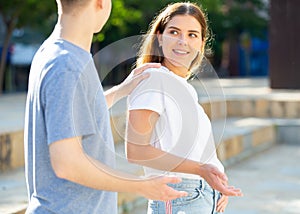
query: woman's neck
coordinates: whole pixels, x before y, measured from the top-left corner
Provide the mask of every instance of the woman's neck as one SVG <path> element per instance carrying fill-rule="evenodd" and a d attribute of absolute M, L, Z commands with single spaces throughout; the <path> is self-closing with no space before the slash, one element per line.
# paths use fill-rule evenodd
<path fill-rule="evenodd" d="M 162 62 L 162 65 L 166 67 L 172 72 L 178 76 L 182 77 L 183 78 L 187 78 L 189 75 L 189 70 L 187 68 L 183 67 L 175 66 L 170 63 L 169 62 L 165 60 L 165 61 Z"/>

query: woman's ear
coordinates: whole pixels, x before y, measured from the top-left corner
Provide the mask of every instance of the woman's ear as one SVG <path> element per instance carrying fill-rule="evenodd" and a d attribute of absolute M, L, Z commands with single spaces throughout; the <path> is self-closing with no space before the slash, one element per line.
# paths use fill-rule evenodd
<path fill-rule="evenodd" d="M 163 34 L 159 33 L 159 30 L 156 34 L 158 40 L 159 46 L 160 48 L 162 45 L 162 35 Z"/>

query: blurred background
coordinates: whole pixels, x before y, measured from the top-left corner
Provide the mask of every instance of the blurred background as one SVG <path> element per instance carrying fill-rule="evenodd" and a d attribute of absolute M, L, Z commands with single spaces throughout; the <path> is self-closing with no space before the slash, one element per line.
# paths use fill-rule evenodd
<path fill-rule="evenodd" d="M 269 0 L 196 0 L 195 2 L 202 6 L 207 14 L 212 35 L 208 45 L 211 50 L 207 55 L 215 69 L 220 77 L 252 77 L 263 76 L 265 77 L 269 75 L 269 58 L 268 54 L 269 48 L 269 23 L 270 17 L 269 12 L 270 4 Z M 26 91 L 30 64 L 34 54 L 43 40 L 47 37 L 54 27 L 57 18 L 55 1 L 48 1 L 28 0 L 20 1 L 16 0 L 6 1 L 2 0 L 0 4 L 0 47 L 1 55 L 0 78 L 0 90 L 4 93 L 19 91 Z M 178 1 L 170 0 L 113 0 L 113 9 L 109 20 L 102 31 L 94 37 L 92 52 L 95 53 L 110 44 L 123 38 L 135 35 L 139 35 L 145 33 L 153 17 L 164 7 L 169 3 Z M 129 70 L 132 66 L 129 61 L 121 65 L 117 68 L 107 77 L 103 83 L 105 85 L 112 85 L 120 82 L 128 74 Z M 123 72 L 119 72 L 121 68 Z"/>
<path fill-rule="evenodd" d="M 299 165 L 300 153 L 300 42 L 300 0 L 191 0 L 201 5 L 207 14 L 212 37 L 207 44 L 210 49 L 206 56 L 217 75 L 216 81 L 227 99 L 207 100 L 199 91 L 203 86 L 200 81 L 193 82 L 200 98 L 199 101 L 211 120 L 214 132 L 221 135 L 221 142 L 217 149 L 218 155 L 224 164 L 232 184 L 242 188 L 245 196 L 241 198 L 232 198 L 226 213 L 233 214 L 257 214 L 264 213 L 297 214 L 300 209 L 300 169 Z M 27 206 L 27 199 L 24 175 L 24 149 L 23 145 L 24 111 L 28 79 L 32 58 L 41 44 L 49 35 L 53 29 L 57 18 L 55 0 L 42 1 L 38 0 L 0 0 L 0 174 L 0 213 L 24 213 Z M 94 36 L 91 52 L 94 54 L 122 39 L 146 33 L 150 22 L 157 13 L 168 4 L 178 0 L 112 0 L 112 12 L 109 20 L 101 32 Z M 124 141 L 122 133 L 125 129 L 126 111 L 126 99 L 110 111 L 113 136 L 117 152 L 124 152 Z M 145 213 L 147 203 L 145 199 L 132 194 L 120 193 L 118 203 L 121 214 L 138 214 Z M 119 83 L 131 72 L 135 59 L 130 59 L 119 64 L 112 69 L 102 82 L 106 88 Z M 109 61 L 116 56 L 106 51 L 102 61 Z M 120 166 L 126 170 L 130 167 L 126 164 Z M 215 87 L 214 81 L 209 90 Z M 206 85 L 211 82 L 205 79 Z"/>

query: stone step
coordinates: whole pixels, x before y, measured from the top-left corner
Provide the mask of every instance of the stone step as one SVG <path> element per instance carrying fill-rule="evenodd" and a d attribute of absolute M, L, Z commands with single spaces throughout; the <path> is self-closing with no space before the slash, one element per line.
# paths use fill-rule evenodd
<path fill-rule="evenodd" d="M 223 163 L 226 167 L 233 164 L 237 163 L 246 158 L 253 156 L 253 155 L 273 146 L 277 142 L 276 127 L 271 119 L 249 118 L 228 118 L 224 124 L 224 120 L 215 121 L 212 123 L 214 134 L 215 132 L 215 141 L 217 149 L 217 153 L 219 158 Z M 222 132 L 221 141 L 216 138 Z"/>
<path fill-rule="evenodd" d="M 276 118 L 287 118 L 285 119 L 300 118 L 300 99 L 280 98 L 269 99 L 261 98 L 257 98 L 255 99 L 251 99 L 227 100 L 227 117 L 248 117 L 269 118 L 271 117 Z"/>
<path fill-rule="evenodd" d="M 26 93 L 19 93 L 15 94 L 0 95 L 0 156 L 0 173 L 6 170 L 17 168 L 24 165 L 24 151 L 23 140 L 24 118 L 24 109 L 26 97 Z"/>
<path fill-rule="evenodd" d="M 298 93 L 294 96 L 290 96 L 286 97 L 280 94 L 278 96 L 274 95 L 269 98 L 261 97 L 254 97 L 250 96 L 242 97 L 228 97 L 226 101 L 218 99 L 208 100 L 205 98 L 200 99 L 200 104 L 203 108 L 211 121 L 215 121 L 226 120 L 226 118 L 246 117 L 244 118 L 253 117 L 267 119 L 271 118 L 282 119 L 287 119 L 286 125 L 293 119 L 298 118 L 300 121 L 300 95 L 298 99 Z M 119 142 L 124 140 L 124 134 L 126 123 L 126 99 L 123 99 L 110 109 L 111 117 L 111 122 L 112 130 L 115 142 Z"/>
<path fill-rule="evenodd" d="M 300 96 L 298 92 L 283 91 L 285 92 L 278 91 L 268 94 L 266 89 L 260 89 L 261 93 L 253 91 L 253 87 L 250 92 L 255 95 L 244 94 L 246 95 L 241 95 L 245 89 L 238 89 L 238 93 L 228 92 L 231 95 L 226 96 L 226 101 L 225 101 L 219 97 L 208 98 L 204 93 L 205 92 L 198 91 L 200 98 L 200 103 L 212 121 L 224 120 L 228 117 L 250 117 L 266 118 L 290 119 L 300 119 Z M 24 123 L 24 109 L 26 97 L 24 93 L 19 94 L 9 95 L 1 95 L 0 106 L 0 116 L 1 120 L 0 125 L 0 171 L 24 165 L 23 158 L 23 145 L 22 135 Z M 126 116 L 126 98 L 117 103 L 114 107 L 110 109 L 112 130 L 115 142 L 120 142 L 124 140 L 124 135 Z M 195 84 L 196 89 L 200 87 Z M 226 84 L 223 83 L 224 86 L 226 90 Z M 287 122 L 284 127 L 288 126 Z M 298 127 L 298 125 L 296 125 L 294 129 Z"/>
<path fill-rule="evenodd" d="M 1 95 L 0 98 L 0 134 L 12 132 L 19 131 L 23 130 L 24 124 L 24 111 L 25 106 L 26 94 L 24 93 L 16 93 L 18 94 L 13 94 Z"/>
<path fill-rule="evenodd" d="M 14 131 L 2 133 L 0 133 L 0 173 L 5 171 L 24 166 L 24 152 L 23 139 L 24 137 L 23 130 L 19 131 Z"/>
<path fill-rule="evenodd" d="M 200 102 L 208 115 L 212 120 L 227 117 L 248 117 L 271 118 L 271 117 L 278 118 L 300 118 L 300 90 L 273 90 L 269 88 L 268 79 L 260 78 L 255 79 L 210 79 L 196 80 L 191 83 L 197 91 Z"/>
<path fill-rule="evenodd" d="M 271 146 L 275 143 L 276 137 L 275 128 L 271 120 L 252 118 L 245 119 L 241 118 L 231 118 L 226 120 L 225 128 L 224 125 L 224 121 L 213 121 L 213 129 L 215 133 L 220 132 L 222 133 L 222 142 L 217 147 L 218 154 L 223 163 L 227 166 L 238 162 L 248 157 Z M 0 213 L 13 213 L 22 212 L 26 206 L 27 197 L 26 196 L 26 190 L 24 178 L 24 168 L 18 168 L 20 169 L 5 172 L 0 174 L 1 196 L 0 205 Z M 128 163 L 125 157 L 125 149 L 123 143 L 116 143 L 116 152 L 117 168 L 122 171 L 129 173 L 142 175 L 142 167 L 137 165 Z M 118 199 L 118 203 L 120 210 L 129 211 L 140 205 L 141 198 L 135 195 L 127 193 L 120 193 Z"/>
<path fill-rule="evenodd" d="M 300 119 L 297 118 L 293 119 L 279 119 L 273 118 L 272 120 L 275 125 L 276 123 L 276 132 L 277 136 L 276 137 L 279 143 L 280 142 L 286 144 L 296 145 L 300 145 Z"/>
<path fill-rule="evenodd" d="M 268 119 L 269 115 L 275 113 L 278 121 L 282 121 L 278 126 L 282 128 L 279 133 L 281 138 L 290 138 L 289 142 L 293 141 L 293 137 L 290 136 L 300 133 L 296 131 L 299 127 L 299 123 L 291 122 L 297 118 L 300 120 L 300 106 L 300 102 L 287 102 L 279 101 L 281 102 L 267 101 L 264 105 L 271 104 L 268 106 L 274 107 L 273 110 L 263 110 L 266 108 L 259 108 L 261 104 L 261 100 L 251 101 L 241 101 L 243 100 L 230 101 L 230 100 L 226 102 L 229 103 L 227 108 L 228 116 L 232 117 L 236 116 L 243 117 L 256 117 Z M 8 128 L 0 128 L 0 171 L 3 171 L 25 165 L 24 164 L 23 134 L 22 124 L 20 124 L 13 127 L 8 123 Z M 122 142 L 124 138 L 124 132 L 126 124 L 126 114 L 119 109 L 111 111 L 111 122 L 113 135 L 116 142 Z M 223 102 L 216 102 L 210 103 L 205 103 L 201 104 L 213 121 L 226 121 L 226 113 L 224 113 Z M 284 134 L 288 132 L 295 134 Z M 280 109 L 281 106 L 281 110 L 276 111 L 276 109 Z M 261 109 L 261 111 L 256 109 Z"/>
<path fill-rule="evenodd" d="M 300 118 L 300 98 L 293 98 L 289 97 L 285 98 L 266 98 L 254 97 L 232 98 L 228 97 L 226 101 L 218 100 L 208 101 L 204 100 L 200 102 L 200 103 L 211 120 L 216 120 L 228 117 L 247 117 L 270 118 L 283 118 L 287 119 Z"/>

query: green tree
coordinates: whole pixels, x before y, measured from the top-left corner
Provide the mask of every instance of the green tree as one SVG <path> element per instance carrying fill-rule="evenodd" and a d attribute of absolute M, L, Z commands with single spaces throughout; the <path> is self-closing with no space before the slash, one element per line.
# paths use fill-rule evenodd
<path fill-rule="evenodd" d="M 1 55 L 0 66 L 0 95 L 2 92 L 4 75 L 6 64 L 7 51 L 11 40 L 14 29 L 19 28 L 26 26 L 30 26 L 32 28 L 38 27 L 43 29 L 43 32 L 49 32 L 49 24 L 51 24 L 54 19 L 55 13 L 55 1 L 26 0 L 11 0 L 7 1 L 0 1 L 0 15 L 4 23 L 5 34 L 3 40 L 3 46 Z"/>
<path fill-rule="evenodd" d="M 239 34 L 244 31 L 248 32 L 251 35 L 262 36 L 263 29 L 267 29 L 267 18 L 259 15 L 262 13 L 266 14 L 268 9 L 262 0 L 193 0 L 190 2 L 195 2 L 202 6 L 208 16 L 209 24 L 212 34 L 212 39 L 208 44 L 211 48 L 213 52 L 213 64 L 217 67 L 220 63 L 223 54 L 222 45 L 225 41 L 229 41 L 233 43 L 237 43 Z M 112 0 L 113 6 L 110 18 L 102 31 L 94 36 L 94 52 L 111 43 L 123 38 L 130 36 L 141 34 L 146 32 L 152 19 L 159 11 L 169 3 L 183 1 L 181 0 Z M 21 27 L 26 26 L 43 28 L 42 32 L 46 34 L 50 32 L 53 26 L 56 17 L 55 0 L 46 1 L 32 0 L 10 0 L 0 2 L 0 15 L 4 21 L 6 30 L 0 64 L 0 94 L 2 89 L 3 79 L 7 49 L 12 35 L 13 30 L 17 27 Z"/>
<path fill-rule="evenodd" d="M 268 9 L 262 0 L 193 0 L 195 1 L 190 1 L 202 6 L 203 10 L 207 13 L 211 34 L 211 38 L 207 45 L 212 49 L 217 66 L 222 55 L 222 43 L 226 40 L 237 40 L 240 33 L 246 31 L 255 36 L 264 36 L 262 32 L 267 29 L 267 21 L 266 17 L 260 16 L 261 13 L 267 14 Z M 179 2 L 183 0 L 125 0 L 113 0 L 113 8 L 111 16 L 108 22 L 105 26 L 102 32 L 95 37 L 95 42 L 100 42 L 99 48 L 125 37 L 141 34 L 146 32 L 152 19 L 159 11 L 161 9 L 170 3 Z"/>
<path fill-rule="evenodd" d="M 128 36 L 138 35 L 146 32 L 149 25 L 155 14 L 157 14 L 159 9 L 161 9 L 169 3 L 177 1 L 171 0 L 163 0 L 165 1 L 157 0 L 112 0 L 113 5 L 112 12 L 108 21 L 101 32 L 94 36 L 94 42 L 99 42 L 101 47 Z"/>
<path fill-rule="evenodd" d="M 211 25 L 214 35 L 214 39 L 212 46 L 214 53 L 214 59 L 213 64 L 217 67 L 223 67 L 222 62 L 227 62 L 230 64 L 225 65 L 225 69 L 229 69 L 234 76 L 239 73 L 237 64 L 238 60 L 238 52 L 237 48 L 240 43 L 240 39 L 241 35 L 246 35 L 249 39 L 254 36 L 266 39 L 268 22 L 268 5 L 265 4 L 263 0 L 214 0 L 219 2 L 218 10 L 214 11 L 209 11 L 208 16 L 211 21 Z M 225 44 L 227 48 L 223 48 Z M 248 40 L 248 46 L 250 45 Z M 223 59 L 227 57 L 227 59 Z"/>

